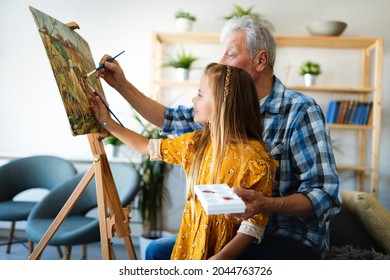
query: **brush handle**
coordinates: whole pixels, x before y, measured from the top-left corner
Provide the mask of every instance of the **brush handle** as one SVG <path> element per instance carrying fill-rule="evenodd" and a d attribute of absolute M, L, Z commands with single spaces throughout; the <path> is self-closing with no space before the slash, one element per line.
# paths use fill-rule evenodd
<path fill-rule="evenodd" d="M 123 51 L 121 52 L 115 56 L 107 60 L 108 62 L 112 62 L 120 55 L 126 51 Z M 100 65 L 95 69 L 95 71 L 99 71 L 100 70 L 104 67 L 104 63 Z"/>
<path fill-rule="evenodd" d="M 124 126 L 116 116 L 111 110 L 107 104 L 105 102 L 95 90 L 94 92 L 95 96 L 98 96 L 101 101 L 107 109 L 118 122 L 123 128 Z"/>

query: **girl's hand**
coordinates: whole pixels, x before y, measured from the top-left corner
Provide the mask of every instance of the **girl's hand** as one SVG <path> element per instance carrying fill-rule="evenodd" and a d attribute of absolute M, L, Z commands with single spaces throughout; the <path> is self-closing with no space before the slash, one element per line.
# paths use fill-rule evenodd
<path fill-rule="evenodd" d="M 109 111 L 107 109 L 103 103 L 102 101 L 103 99 L 106 104 L 108 104 L 103 95 L 101 94 L 95 89 L 95 91 L 97 95 L 95 95 L 95 93 L 91 91 L 89 91 L 88 98 L 90 102 L 90 107 L 94 114 L 97 121 L 102 125 L 111 119 Z"/>

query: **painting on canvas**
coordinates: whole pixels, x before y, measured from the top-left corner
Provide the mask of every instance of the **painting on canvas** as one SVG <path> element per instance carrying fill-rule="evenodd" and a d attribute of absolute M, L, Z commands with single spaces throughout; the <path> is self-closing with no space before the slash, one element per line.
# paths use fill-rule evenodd
<path fill-rule="evenodd" d="M 30 6 L 30 9 L 32 13 L 49 60 L 65 109 L 70 125 L 73 136 L 93 133 L 97 133 L 103 131 L 103 129 L 94 117 L 93 112 L 91 111 L 87 96 L 88 89 L 83 78 L 84 75 L 96 68 L 87 42 L 77 33 L 65 24 Z M 99 80 L 92 75 L 86 80 L 92 87 L 97 88 L 103 95 L 103 90 Z"/>

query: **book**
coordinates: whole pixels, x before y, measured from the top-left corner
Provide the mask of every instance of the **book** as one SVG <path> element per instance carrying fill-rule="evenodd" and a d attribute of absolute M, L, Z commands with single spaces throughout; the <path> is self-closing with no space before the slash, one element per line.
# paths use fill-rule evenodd
<path fill-rule="evenodd" d="M 207 215 L 218 214 L 240 213 L 244 213 L 246 208 L 245 204 L 239 196 L 233 192 L 231 188 L 226 184 L 206 184 L 202 185 L 194 185 L 194 191 L 203 207 Z"/>
<path fill-rule="evenodd" d="M 336 100 L 331 100 L 329 104 L 326 118 L 326 122 L 329 123 L 334 123 L 335 120 L 337 115 L 338 105 Z"/>
<path fill-rule="evenodd" d="M 355 100 L 352 101 L 352 106 L 351 113 L 348 120 L 348 124 L 353 124 L 353 121 L 356 113 L 357 107 L 359 103 L 359 101 Z"/>
<path fill-rule="evenodd" d="M 352 124 L 357 125 L 361 124 L 360 123 L 362 112 L 362 108 L 363 106 L 361 102 L 359 101 L 358 100 L 355 113 L 353 119 Z"/>
<path fill-rule="evenodd" d="M 368 118 L 371 110 L 372 104 L 372 102 L 365 102 L 362 120 L 362 123 L 360 124 L 367 125 L 368 123 Z"/>
<path fill-rule="evenodd" d="M 343 124 L 345 119 L 348 108 L 348 102 L 347 100 L 343 100 L 341 101 L 340 102 L 340 106 L 337 117 L 336 122 L 338 124 Z"/>

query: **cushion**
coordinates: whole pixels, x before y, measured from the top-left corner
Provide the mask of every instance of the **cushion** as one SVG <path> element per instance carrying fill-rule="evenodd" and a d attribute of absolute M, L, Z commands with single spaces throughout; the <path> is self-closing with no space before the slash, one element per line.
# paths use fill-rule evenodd
<path fill-rule="evenodd" d="M 370 234 L 345 204 L 341 204 L 341 211 L 331 220 L 329 228 L 330 236 L 330 244 L 331 248 L 336 247 L 340 247 L 351 246 L 354 248 L 369 250 L 373 249 L 379 251 L 379 247 L 376 242 L 371 236 Z"/>
<path fill-rule="evenodd" d="M 360 222 L 385 253 L 390 253 L 390 212 L 373 196 L 366 192 L 348 191 L 344 190 L 342 193 L 343 204 L 349 209 Z"/>

